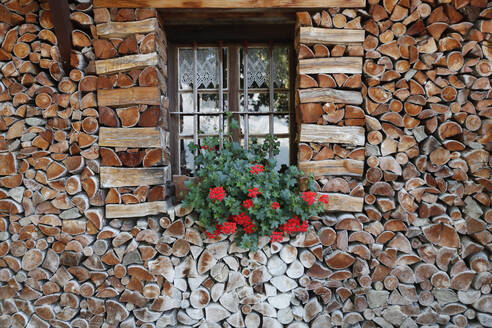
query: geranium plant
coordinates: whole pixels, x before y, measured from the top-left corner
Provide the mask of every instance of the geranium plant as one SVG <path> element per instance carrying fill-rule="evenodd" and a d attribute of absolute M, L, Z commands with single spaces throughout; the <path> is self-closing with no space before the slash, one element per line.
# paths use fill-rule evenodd
<path fill-rule="evenodd" d="M 299 181 L 302 175 L 296 166 L 283 167 L 282 172 L 278 171 L 276 160 L 268 157 L 268 153 L 278 154 L 279 144 L 275 138 L 269 137 L 260 145 L 254 138 L 246 150 L 238 143 L 225 138 L 220 148 L 218 137 L 211 137 L 204 140 L 201 147 L 192 143 L 189 150 L 195 152 L 196 180 L 187 184 L 189 191 L 184 201 L 185 206 L 193 206 L 194 211 L 198 213 L 201 224 L 205 227 L 207 236 L 212 239 L 220 234 L 235 234 L 235 240 L 241 248 L 256 249 L 259 236 L 270 236 L 272 241 L 281 241 L 284 234 L 308 231 L 308 218 L 322 212 L 322 203 L 329 202 L 326 196 L 319 197 L 314 188 L 312 177 L 308 178 L 306 185 L 307 191 L 301 191 Z"/>

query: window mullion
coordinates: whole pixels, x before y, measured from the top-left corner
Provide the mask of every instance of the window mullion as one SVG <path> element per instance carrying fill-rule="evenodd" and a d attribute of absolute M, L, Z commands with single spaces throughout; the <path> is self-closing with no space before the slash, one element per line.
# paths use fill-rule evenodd
<path fill-rule="evenodd" d="M 247 42 L 245 42 L 244 47 L 244 59 L 243 57 L 244 65 L 243 63 L 244 69 L 244 108 L 245 112 L 244 117 L 244 140 L 245 148 L 248 149 L 249 147 L 249 118 L 248 113 L 249 109 L 248 102 L 248 46 Z"/>
<path fill-rule="evenodd" d="M 197 146 L 198 144 L 198 120 L 199 118 L 197 112 L 198 112 L 198 108 L 197 104 L 198 100 L 197 97 L 198 93 L 197 91 L 198 87 L 197 64 L 198 64 L 197 59 L 197 44 L 193 42 L 193 110 L 195 113 L 193 117 L 194 118 L 193 122 L 193 126 L 194 136 L 193 141 Z M 198 149 L 195 149 L 194 155 L 197 156 L 198 154 Z M 194 164 L 193 166 L 193 173 L 194 171 Z"/>
<path fill-rule="evenodd" d="M 270 136 L 273 136 L 274 132 L 274 125 L 273 123 L 274 117 L 273 113 L 274 109 L 274 72 L 273 51 L 273 46 L 272 42 L 270 42 L 269 51 L 270 62 L 269 69 L 269 73 L 270 77 L 269 82 L 270 107 L 269 124 L 269 132 Z M 269 157 L 271 158 L 273 154 L 272 149 L 270 149 L 269 152 Z"/>
<path fill-rule="evenodd" d="M 240 86 L 239 51 L 239 47 L 234 45 L 230 45 L 228 52 L 228 86 L 229 96 L 228 98 L 229 106 L 228 110 L 233 113 L 236 113 L 231 117 L 234 119 L 240 124 L 239 101 L 240 90 Z M 234 129 L 229 131 L 230 132 L 234 141 L 240 142 L 241 137 L 239 129 Z"/>
<path fill-rule="evenodd" d="M 223 112 L 223 51 L 222 46 L 223 48 L 222 42 L 219 42 L 219 110 L 220 114 L 219 123 L 219 127 L 220 135 L 219 139 L 220 144 L 219 145 L 219 149 L 223 149 L 223 121 L 224 117 Z"/>

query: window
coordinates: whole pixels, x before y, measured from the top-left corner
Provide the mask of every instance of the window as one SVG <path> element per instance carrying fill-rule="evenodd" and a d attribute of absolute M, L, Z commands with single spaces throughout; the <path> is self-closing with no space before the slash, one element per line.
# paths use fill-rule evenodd
<path fill-rule="evenodd" d="M 216 45 L 198 44 L 173 47 L 171 60 L 175 63 L 172 81 L 177 81 L 170 91 L 174 96 L 170 108 L 172 141 L 173 173 L 188 175 L 193 171 L 193 154 L 187 149 L 190 142 L 198 143 L 207 136 L 218 136 L 228 126 L 226 121 L 229 113 L 239 122 L 240 127 L 239 131 L 231 131 L 234 139 L 246 146 L 251 138 L 261 139 L 269 135 L 277 136 L 280 142 L 280 154 L 276 157 L 279 164 L 289 164 L 291 156 L 289 152 L 292 133 L 290 129 L 292 99 L 290 73 L 292 51 L 289 45 L 272 43 L 266 44 L 220 44 Z"/>

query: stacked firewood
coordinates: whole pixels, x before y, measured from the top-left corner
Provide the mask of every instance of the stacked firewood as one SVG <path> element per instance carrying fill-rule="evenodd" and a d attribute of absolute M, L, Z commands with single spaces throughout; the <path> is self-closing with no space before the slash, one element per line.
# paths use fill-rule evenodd
<path fill-rule="evenodd" d="M 490 48 L 492 9 L 487 1 L 444 1 L 435 2 L 407 1 L 372 1 L 362 20 L 366 35 L 364 46 L 363 88 L 367 131 L 365 187 L 366 192 L 364 212 L 370 220 L 364 224 L 364 230 L 371 234 L 375 242 L 370 247 L 372 280 L 383 284 L 374 286 L 379 299 L 387 302 L 388 306 L 381 314 L 372 313 L 374 323 L 382 325 L 388 322 L 394 325 L 412 322 L 421 325 L 488 326 L 492 324 L 491 310 L 481 306 L 489 301 L 492 278 L 490 263 L 492 213 L 490 209 L 492 190 L 491 176 L 492 124 L 491 117 L 492 93 L 490 83 L 492 53 Z"/>
<path fill-rule="evenodd" d="M 73 28 L 72 70 L 63 73 L 47 1 L 1 0 L 0 11 L 0 327 L 173 327 L 178 326 L 223 327 L 418 327 L 492 327 L 491 210 L 492 93 L 490 86 L 492 8 L 484 0 L 422 1 L 369 1 L 366 9 L 334 9 L 298 14 L 298 76 L 299 152 L 300 168 L 315 175 L 320 192 L 329 194 L 328 214 L 310 219 L 310 231 L 271 245 L 267 237 L 261 240 L 258 253 L 238 248 L 226 235 L 209 241 L 188 207 L 170 208 L 165 200 L 168 169 L 166 109 L 166 38 L 155 10 L 95 8 L 85 0 L 70 5 Z"/>
<path fill-rule="evenodd" d="M 333 51 L 322 51 L 311 31 L 312 42 L 298 45 L 300 63 L 299 88 L 301 123 L 318 124 L 318 128 L 303 143 L 302 128 L 299 149 L 299 166 L 309 173 L 319 174 L 320 190 L 354 193 L 347 185 L 357 186 L 356 182 L 342 175 L 348 171 L 355 175 L 357 166 L 344 162 L 344 170 L 315 163 L 327 159 L 357 159 L 353 149 L 333 142 L 348 142 L 330 135 L 336 131 L 333 126 L 364 126 L 366 130 L 365 154 L 366 158 L 363 185 L 364 208 L 349 225 L 338 222 L 334 228 L 320 228 L 320 236 L 330 236 L 330 245 L 335 252 L 324 259 L 329 269 L 348 269 L 352 278 L 356 278 L 351 289 L 359 292 L 345 295 L 336 291 L 346 321 L 354 308 L 364 316 L 364 326 L 453 324 L 459 327 L 474 323 L 486 326 L 492 325 L 491 311 L 482 305 L 489 301 L 492 277 L 490 263 L 492 213 L 490 209 L 492 188 L 491 177 L 492 122 L 490 113 L 492 102 L 490 79 L 492 73 L 490 45 L 492 10 L 484 1 L 434 5 L 417 1 L 372 1 L 366 11 L 360 10 L 358 23 L 367 31 L 363 44 L 364 56 L 362 81 L 363 105 L 353 109 L 356 96 L 336 94 L 333 89 L 351 91 L 351 87 L 338 82 L 335 72 L 328 85 L 326 74 L 313 75 L 301 59 L 333 56 Z M 325 27 L 321 17 L 350 16 L 350 11 L 332 10 L 321 13 L 297 14 L 302 26 Z M 302 103 L 304 88 L 323 88 L 331 88 L 310 94 L 312 103 Z M 329 265 L 330 256 L 337 257 L 339 268 Z M 347 117 L 347 108 L 359 115 Z M 309 74 L 301 74 L 304 67 Z"/>
<path fill-rule="evenodd" d="M 362 179 L 364 169 L 365 147 L 365 116 L 361 104 L 363 42 L 365 33 L 362 29 L 361 18 L 354 9 L 331 9 L 315 13 L 297 12 L 297 29 L 296 48 L 298 56 L 297 101 L 300 131 L 299 132 L 298 159 L 300 169 L 306 174 L 314 174 L 318 190 L 327 194 L 331 201 L 326 209 L 330 211 L 338 210 L 361 211 L 364 194 Z"/>
<path fill-rule="evenodd" d="M 165 78 L 167 74 L 166 57 L 166 39 L 158 20 L 156 10 L 146 9 L 116 9 L 96 8 L 94 11 L 95 37 L 92 41 L 95 57 L 94 66 L 96 75 L 87 76 L 81 82 L 87 97 L 96 99 L 99 107 L 99 123 L 102 127 L 99 134 L 101 165 L 101 185 L 108 189 L 105 200 L 105 204 L 134 204 L 161 201 L 165 198 L 165 182 L 168 178 L 164 168 L 144 169 L 157 166 L 168 165 L 169 152 L 160 138 L 166 139 L 167 124 L 165 111 L 161 112 L 161 95 L 168 91 Z M 129 171 L 125 168 L 143 168 Z M 142 216 L 147 212 L 143 209 Z"/>
<path fill-rule="evenodd" d="M 98 113 L 94 99 L 90 94 L 81 101 L 82 91 L 80 80 L 91 71 L 87 64 L 94 58 L 90 45 L 76 44 L 73 56 L 73 70 L 64 73 L 61 63 L 50 9 L 47 1 L 13 0 L 0 3 L 0 100 L 0 270 L 1 274 L 0 293 L 0 326 L 31 327 L 63 326 L 79 313 L 78 289 L 80 280 L 74 280 L 67 268 L 78 266 L 84 260 L 93 256 L 92 242 L 104 223 L 103 213 L 104 195 L 98 184 L 99 154 L 97 142 Z M 74 4 L 72 22 L 80 28 L 74 32 L 74 36 L 90 33 L 92 21 L 88 13 L 92 13 L 91 4 Z"/>

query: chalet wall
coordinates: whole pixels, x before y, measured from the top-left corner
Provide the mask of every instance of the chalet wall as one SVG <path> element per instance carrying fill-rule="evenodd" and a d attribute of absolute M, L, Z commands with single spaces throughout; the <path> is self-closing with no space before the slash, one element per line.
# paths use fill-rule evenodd
<path fill-rule="evenodd" d="M 72 4 L 73 46 L 70 71 L 63 75 L 47 1 L 2 0 L 0 6 L 0 319 L 0 327 L 164 327 L 168 326 L 233 327 L 328 327 L 332 326 L 393 327 L 471 327 L 492 326 L 491 213 L 492 93 L 489 80 L 492 70 L 490 45 L 492 10 L 486 1 L 369 1 L 366 10 L 350 9 L 298 13 L 298 27 L 365 31 L 365 39 L 345 47 L 298 35 L 299 59 L 363 57 L 362 73 L 357 73 L 348 62 L 349 71 L 317 72 L 328 67 L 344 67 L 337 59 L 304 61 L 297 88 L 324 94 L 328 88 L 343 92 L 341 101 L 299 97 L 299 118 L 306 133 L 301 141 L 299 159 L 317 168 L 320 161 L 339 160 L 350 173 L 355 170 L 350 161 L 364 161 L 362 174 L 318 175 L 320 191 L 335 194 L 331 202 L 348 209 L 350 197 L 364 199 L 363 210 L 352 213 L 336 211 L 312 220 L 312 231 L 272 245 L 264 238 L 259 252 L 253 254 L 237 247 L 223 236 L 217 241 L 206 240 L 193 216 L 183 206 L 172 208 L 166 200 L 168 189 L 167 65 L 165 27 L 153 9 L 95 9 L 89 4 Z M 338 126 L 365 133 L 365 147 L 359 139 L 316 142 L 313 130 L 325 139 Z M 354 103 L 345 91 L 360 93 L 363 103 Z"/>

